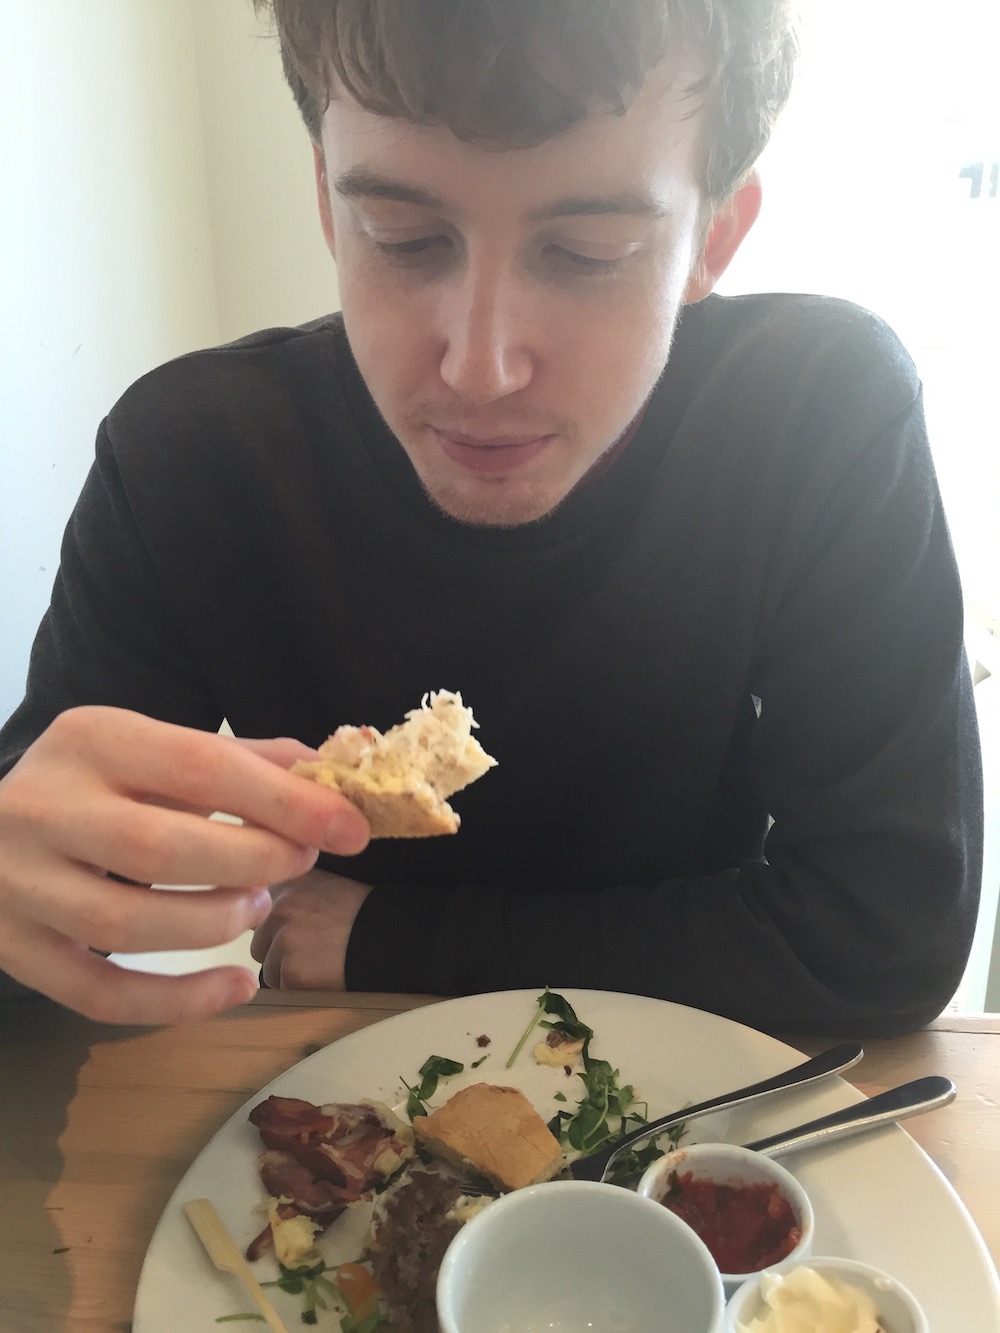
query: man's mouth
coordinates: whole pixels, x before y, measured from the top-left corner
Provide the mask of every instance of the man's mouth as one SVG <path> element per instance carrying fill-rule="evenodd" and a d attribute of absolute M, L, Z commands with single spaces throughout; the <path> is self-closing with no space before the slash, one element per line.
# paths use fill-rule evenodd
<path fill-rule="evenodd" d="M 457 432 L 439 430 L 433 427 L 432 431 L 446 456 L 473 472 L 497 474 L 515 470 L 528 464 L 542 452 L 555 438 L 554 434 L 536 435 L 502 435 L 491 437 L 477 437 Z"/>

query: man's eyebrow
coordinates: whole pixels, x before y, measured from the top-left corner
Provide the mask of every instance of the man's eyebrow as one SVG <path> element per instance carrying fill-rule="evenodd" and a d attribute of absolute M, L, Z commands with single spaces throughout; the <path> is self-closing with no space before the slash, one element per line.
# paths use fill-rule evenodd
<path fill-rule="evenodd" d="M 334 182 L 334 190 L 344 198 L 368 198 L 407 203 L 440 211 L 446 207 L 442 200 L 421 188 L 397 181 L 363 169 L 356 168 L 343 173 Z"/>
<path fill-rule="evenodd" d="M 563 217 L 612 215 L 660 218 L 668 215 L 669 210 L 651 194 L 641 191 L 624 191 L 607 195 L 567 196 L 533 210 L 528 215 L 531 221 L 545 221 Z M 448 206 L 442 199 L 421 188 L 356 167 L 344 173 L 334 181 L 334 188 L 341 197 L 379 199 L 410 204 L 439 212 L 447 211 Z"/>
<path fill-rule="evenodd" d="M 669 210 L 651 194 L 641 191 L 624 191 L 608 195 L 580 196 L 568 196 L 532 211 L 529 215 L 532 220 L 540 221 L 572 216 L 582 216 L 613 215 L 661 218 L 668 215 Z"/>

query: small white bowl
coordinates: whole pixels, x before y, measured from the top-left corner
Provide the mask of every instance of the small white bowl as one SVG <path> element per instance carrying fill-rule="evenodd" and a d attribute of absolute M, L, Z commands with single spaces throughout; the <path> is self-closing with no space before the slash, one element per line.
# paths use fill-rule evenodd
<path fill-rule="evenodd" d="M 723 1333 L 724 1293 L 717 1267 L 695 1233 L 666 1209 L 619 1186 L 583 1181 L 555 1181 L 515 1191 L 490 1204 L 463 1227 L 447 1249 L 437 1279 L 437 1309 L 443 1333 L 611 1333 L 641 1333 L 668 1326 L 672 1333 Z"/>
<path fill-rule="evenodd" d="M 640 1180 L 636 1193 L 662 1204 L 675 1174 L 681 1177 L 690 1172 L 694 1180 L 709 1180 L 720 1186 L 774 1186 L 790 1207 L 801 1238 L 788 1253 L 767 1267 L 799 1263 L 811 1253 L 814 1231 L 814 1216 L 810 1200 L 800 1184 L 790 1172 L 768 1157 L 739 1146 L 705 1142 L 674 1150 L 653 1162 Z M 721 1272 L 726 1294 L 732 1294 L 755 1269 L 739 1272 Z"/>
<path fill-rule="evenodd" d="M 770 1272 L 784 1274 L 794 1268 L 806 1267 L 824 1275 L 837 1277 L 846 1284 L 857 1288 L 871 1297 L 877 1307 L 880 1325 L 888 1333 L 929 1333 L 929 1325 L 925 1313 L 911 1292 L 890 1275 L 868 1264 L 849 1259 L 823 1256 L 809 1258 L 805 1264 L 783 1264 Z M 745 1281 L 732 1297 L 727 1308 L 725 1328 L 726 1333 L 735 1333 L 738 1328 L 764 1312 L 761 1284 L 762 1273 Z"/>

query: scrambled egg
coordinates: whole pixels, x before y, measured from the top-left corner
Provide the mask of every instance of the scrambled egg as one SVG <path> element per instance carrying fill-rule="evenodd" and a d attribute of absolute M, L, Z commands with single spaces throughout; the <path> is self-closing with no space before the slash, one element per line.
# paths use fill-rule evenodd
<path fill-rule="evenodd" d="M 445 1216 L 447 1220 L 458 1221 L 463 1225 L 494 1201 L 490 1196 L 471 1196 L 461 1195 L 453 1207 L 446 1212 Z"/>
<path fill-rule="evenodd" d="M 278 1206 L 288 1200 L 269 1198 L 267 1205 L 267 1211 L 277 1258 L 286 1267 L 293 1268 L 315 1257 L 313 1248 L 315 1236 L 321 1228 L 307 1216 L 299 1215 L 283 1221 L 278 1215 Z"/>
<path fill-rule="evenodd" d="M 581 1053 L 583 1045 L 583 1039 L 564 1041 L 555 1046 L 549 1045 L 547 1041 L 542 1041 L 536 1045 L 533 1052 L 535 1060 L 538 1064 L 556 1067 L 572 1066 Z"/>

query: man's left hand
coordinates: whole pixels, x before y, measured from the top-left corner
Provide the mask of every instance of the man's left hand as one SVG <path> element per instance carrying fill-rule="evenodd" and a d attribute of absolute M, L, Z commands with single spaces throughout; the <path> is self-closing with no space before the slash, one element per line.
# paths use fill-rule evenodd
<path fill-rule="evenodd" d="M 261 964 L 264 984 L 273 989 L 344 989 L 347 942 L 357 913 L 372 887 L 336 874 L 315 869 L 300 878 L 271 887 L 273 907 L 267 919 L 255 930 L 251 948 L 252 957 Z"/>

